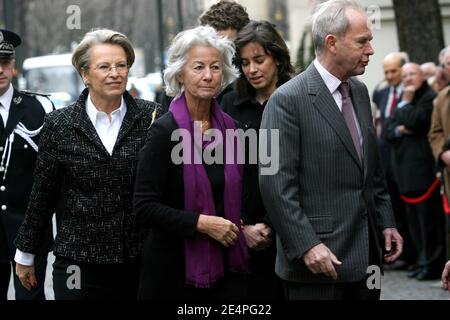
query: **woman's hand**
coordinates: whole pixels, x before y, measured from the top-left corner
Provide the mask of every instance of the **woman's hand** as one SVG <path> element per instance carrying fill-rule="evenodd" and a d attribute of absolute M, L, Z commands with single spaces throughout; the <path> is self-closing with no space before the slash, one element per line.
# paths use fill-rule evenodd
<path fill-rule="evenodd" d="M 228 247 L 234 245 L 238 238 L 239 230 L 237 226 L 232 222 L 221 217 L 211 216 L 203 214 L 200 214 L 197 224 L 197 230 L 202 233 L 206 234 L 212 238 L 220 242 L 223 246 Z"/>
<path fill-rule="evenodd" d="M 29 291 L 36 287 L 37 283 L 35 275 L 35 269 L 34 265 L 28 266 L 22 265 L 18 263 L 16 263 L 16 274 L 18 277 L 23 287 L 24 287 Z"/>
<path fill-rule="evenodd" d="M 243 225 L 243 232 L 245 236 L 247 244 L 249 248 L 257 251 L 261 251 L 271 245 L 272 241 L 272 231 L 270 227 L 263 223 L 252 225 Z"/>

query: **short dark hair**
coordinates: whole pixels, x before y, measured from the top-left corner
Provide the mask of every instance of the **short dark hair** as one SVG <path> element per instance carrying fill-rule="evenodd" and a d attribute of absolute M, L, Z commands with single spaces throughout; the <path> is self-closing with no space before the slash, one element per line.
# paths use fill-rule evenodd
<path fill-rule="evenodd" d="M 278 63 L 278 81 L 276 85 L 278 87 L 291 79 L 295 72 L 295 70 L 292 64 L 288 47 L 278 31 L 276 29 L 274 25 L 267 21 L 253 21 L 248 24 L 239 32 L 235 41 L 236 51 L 235 60 L 235 65 L 238 67 L 241 74 L 236 83 L 236 89 L 240 97 L 248 94 L 253 95 L 255 94 L 255 90 L 247 80 L 242 70 L 242 63 L 240 57 L 240 52 L 243 47 L 249 43 L 257 43 L 261 45 L 266 53 L 274 58 Z"/>
<path fill-rule="evenodd" d="M 250 22 L 250 20 L 245 8 L 241 5 L 233 1 L 226 0 L 222 0 L 217 3 L 213 5 L 205 12 L 201 15 L 199 19 L 201 25 L 208 25 L 212 27 L 217 31 L 221 31 L 226 30 L 230 28 L 235 29 L 239 31 L 246 25 Z"/>

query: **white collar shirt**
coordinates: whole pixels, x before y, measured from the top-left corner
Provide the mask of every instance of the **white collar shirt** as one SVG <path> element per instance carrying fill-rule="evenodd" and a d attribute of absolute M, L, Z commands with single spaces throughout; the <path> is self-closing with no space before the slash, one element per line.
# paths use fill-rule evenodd
<path fill-rule="evenodd" d="M 331 94 L 337 105 L 340 111 L 342 112 L 342 96 L 338 89 L 342 81 L 333 75 L 321 65 L 317 58 L 316 58 L 313 63 Z M 359 122 L 356 115 L 355 110 L 353 110 L 353 117 L 355 121 L 358 133 L 361 146 L 363 142 L 363 139 L 360 127 Z"/>
<path fill-rule="evenodd" d="M 86 110 L 88 115 L 94 126 L 96 131 L 100 138 L 104 146 L 110 155 L 112 155 L 122 123 L 127 111 L 127 106 L 122 96 L 122 98 L 120 107 L 111 113 L 111 121 L 105 112 L 98 111 L 98 110 L 93 103 L 89 94 L 86 105 Z"/>
<path fill-rule="evenodd" d="M 14 93 L 14 89 L 12 85 L 11 83 L 7 91 L 0 97 L 0 101 L 1 105 L 0 108 L 0 115 L 2 116 L 4 128 L 6 125 L 9 115 L 10 108 Z"/>
<path fill-rule="evenodd" d="M 394 90 L 396 90 L 397 102 L 397 107 L 401 100 L 400 98 L 402 94 L 403 89 L 403 85 L 401 84 L 396 87 L 390 86 L 388 98 L 385 109 L 385 115 L 384 113 L 385 118 L 389 118 L 391 114 L 390 113 L 390 108 L 393 101 L 394 96 L 393 94 Z"/>
<path fill-rule="evenodd" d="M 319 59 L 315 59 L 314 61 L 314 65 L 319 73 L 324 82 L 334 99 L 340 111 L 342 111 L 342 97 L 338 89 L 341 83 L 341 81 L 322 66 L 318 60 Z"/>

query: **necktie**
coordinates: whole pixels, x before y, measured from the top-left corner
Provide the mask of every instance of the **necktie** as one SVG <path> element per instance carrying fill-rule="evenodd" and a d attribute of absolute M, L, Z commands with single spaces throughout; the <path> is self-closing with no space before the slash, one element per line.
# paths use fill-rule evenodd
<path fill-rule="evenodd" d="M 397 91 L 394 87 L 393 92 L 393 97 L 390 107 L 389 115 L 391 116 L 393 113 L 397 105 L 398 101 L 397 95 Z"/>
<path fill-rule="evenodd" d="M 354 109 L 349 92 L 349 87 L 347 82 L 342 82 L 338 89 L 342 96 L 342 113 L 344 117 L 345 121 L 350 133 L 356 150 L 360 161 L 362 164 L 362 149 L 360 143 L 359 135 L 353 114 L 353 109 Z"/>

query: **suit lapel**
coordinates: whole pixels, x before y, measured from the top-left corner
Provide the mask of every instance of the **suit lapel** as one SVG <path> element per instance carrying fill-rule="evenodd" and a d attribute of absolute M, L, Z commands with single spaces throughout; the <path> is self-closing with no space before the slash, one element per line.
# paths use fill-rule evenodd
<path fill-rule="evenodd" d="M 350 78 L 349 83 L 350 88 L 355 111 L 358 121 L 363 142 L 362 146 L 363 150 L 363 161 L 364 177 L 366 178 L 367 171 L 369 158 L 368 159 L 369 154 L 368 149 L 368 129 L 371 124 L 366 122 L 364 119 L 371 119 L 371 115 L 367 113 L 368 109 L 364 107 L 365 101 L 363 92 L 361 90 L 357 90 L 354 83 Z"/>
<path fill-rule="evenodd" d="M 381 96 L 382 97 L 380 100 L 380 104 L 379 109 L 380 107 L 380 115 L 382 119 L 385 119 L 385 116 L 387 105 L 390 89 L 390 87 L 388 87 L 384 89 L 384 91 Z"/>
<path fill-rule="evenodd" d="M 116 143 L 116 147 L 125 138 L 134 125 L 137 119 L 139 119 L 141 115 L 141 111 L 136 103 L 136 101 L 127 93 L 129 92 L 125 92 L 124 95 L 124 99 L 127 106 L 127 111 L 122 123 L 117 139 Z"/>
<path fill-rule="evenodd" d="M 13 98 L 11 102 L 9 113 L 6 126 L 5 129 L 2 139 L 2 144 L 10 134 L 11 134 L 25 114 L 25 110 L 26 106 L 19 92 L 15 90 L 14 91 Z"/>
<path fill-rule="evenodd" d="M 86 102 L 88 95 L 88 91 L 86 88 L 81 95 L 79 99 L 73 107 L 73 116 L 74 120 L 73 127 L 80 131 L 103 153 L 109 157 L 110 155 L 104 146 L 100 138 L 97 133 L 93 124 L 86 112 Z"/>
<path fill-rule="evenodd" d="M 338 107 L 334 99 L 326 86 L 322 78 L 312 63 L 311 66 L 307 69 L 308 87 L 309 94 L 314 96 L 313 101 L 314 106 L 334 130 L 355 162 L 361 169 L 361 164 L 348 129 L 343 116 Z"/>

